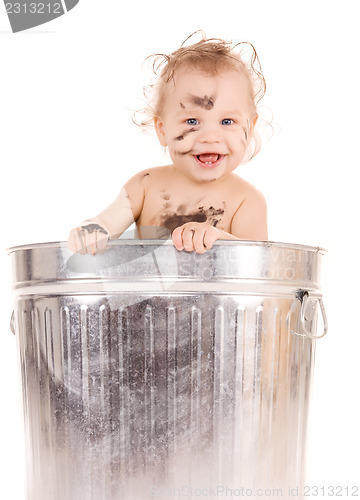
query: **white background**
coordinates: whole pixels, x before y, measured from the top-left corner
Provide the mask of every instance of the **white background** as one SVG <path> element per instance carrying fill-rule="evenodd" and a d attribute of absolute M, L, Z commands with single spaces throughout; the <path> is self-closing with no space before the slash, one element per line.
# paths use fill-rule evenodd
<path fill-rule="evenodd" d="M 78 6 L 57 20 L 26 32 L 12 34 L 4 9 L 0 6 L 0 143 L 1 179 L 1 369 L 1 432 L 0 497 L 7 500 L 23 500 L 23 455 L 22 426 L 15 342 L 8 325 L 12 309 L 11 276 L 6 248 L 18 244 L 66 240 L 69 230 L 85 218 L 96 214 L 114 199 L 123 184 L 131 175 L 147 167 L 166 164 L 168 160 L 155 137 L 144 135 L 131 121 L 132 111 L 142 106 L 142 88 L 149 76 L 141 66 L 146 56 L 155 52 L 172 52 L 193 32 L 201 28 L 210 37 L 252 41 L 258 51 L 269 89 L 263 103 L 273 112 L 276 133 L 254 160 L 235 171 L 263 191 L 268 203 L 270 240 L 325 247 L 328 253 L 324 260 L 322 284 L 330 328 L 328 336 L 318 342 L 308 455 L 308 484 L 320 486 L 350 486 L 360 484 L 359 435 L 359 265 L 358 261 L 359 195 L 359 42 L 357 1 L 295 0 L 198 0 L 133 2 L 81 0 Z"/>

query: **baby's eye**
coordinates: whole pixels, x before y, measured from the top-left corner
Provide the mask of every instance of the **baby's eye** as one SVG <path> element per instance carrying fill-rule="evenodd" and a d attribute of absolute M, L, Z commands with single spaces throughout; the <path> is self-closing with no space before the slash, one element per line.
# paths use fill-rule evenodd
<path fill-rule="evenodd" d="M 187 119 L 186 122 L 189 125 L 194 126 L 199 124 L 198 120 L 194 118 L 189 118 L 191 119 Z"/>
<path fill-rule="evenodd" d="M 227 118 L 228 119 L 223 119 L 221 122 L 222 125 L 230 125 L 234 123 L 234 120 Z"/>

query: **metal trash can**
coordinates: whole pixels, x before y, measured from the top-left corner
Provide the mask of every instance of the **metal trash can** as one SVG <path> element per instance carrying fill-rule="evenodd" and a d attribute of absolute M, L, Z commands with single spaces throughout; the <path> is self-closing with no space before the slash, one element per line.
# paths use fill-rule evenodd
<path fill-rule="evenodd" d="M 103 254 L 94 256 L 71 254 L 65 243 L 45 243 L 11 248 L 15 302 L 12 325 L 17 337 L 21 371 L 27 457 L 27 500 L 135 500 L 182 496 L 280 496 L 284 498 L 301 498 L 304 478 L 306 431 L 316 338 L 324 335 L 328 329 L 319 285 L 320 263 L 324 250 L 312 247 L 269 242 L 221 241 L 203 255 L 177 251 L 170 240 L 114 240 Z"/>

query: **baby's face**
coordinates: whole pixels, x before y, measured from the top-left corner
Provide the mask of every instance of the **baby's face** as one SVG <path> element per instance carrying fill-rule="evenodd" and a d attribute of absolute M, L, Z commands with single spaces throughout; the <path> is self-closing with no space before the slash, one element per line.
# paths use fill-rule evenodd
<path fill-rule="evenodd" d="M 243 161 L 247 147 L 250 141 L 256 120 L 250 111 L 248 85 L 244 77 L 240 72 L 233 70 L 226 70 L 215 76 L 210 76 L 204 73 L 192 70 L 180 70 L 175 77 L 175 81 L 168 84 L 162 116 L 155 119 L 155 126 L 160 141 L 163 146 L 168 146 L 169 153 L 176 169 L 184 175 L 196 182 L 212 182 L 223 179 L 229 174 Z"/>

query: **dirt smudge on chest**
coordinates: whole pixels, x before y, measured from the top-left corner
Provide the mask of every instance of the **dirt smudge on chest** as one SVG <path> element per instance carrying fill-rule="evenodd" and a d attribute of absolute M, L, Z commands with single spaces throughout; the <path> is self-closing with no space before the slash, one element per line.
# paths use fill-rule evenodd
<path fill-rule="evenodd" d="M 191 222 L 197 222 L 201 223 L 206 222 L 215 227 L 221 220 L 221 216 L 225 213 L 223 208 L 216 209 L 211 205 L 207 210 L 203 206 L 192 212 L 186 213 L 186 205 L 180 205 L 175 212 L 166 212 L 162 214 L 161 213 L 159 225 L 166 228 L 171 232 L 172 232 L 178 227 L 186 223 Z"/>

